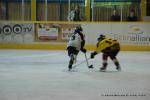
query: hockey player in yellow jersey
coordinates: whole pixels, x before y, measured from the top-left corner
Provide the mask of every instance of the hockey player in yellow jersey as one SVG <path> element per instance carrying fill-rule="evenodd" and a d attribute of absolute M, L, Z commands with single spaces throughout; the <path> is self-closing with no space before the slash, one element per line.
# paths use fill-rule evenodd
<path fill-rule="evenodd" d="M 116 57 L 118 53 L 120 50 L 120 45 L 118 41 L 116 40 L 114 40 L 110 38 L 106 38 L 106 36 L 104 35 L 100 35 L 97 40 L 96 50 L 95 51 L 91 53 L 91 58 L 93 59 L 95 55 L 96 55 L 101 52 L 103 53 L 102 56 L 103 64 L 101 68 L 100 67 L 100 71 L 105 71 L 107 67 L 107 63 L 108 65 L 107 60 L 109 56 L 110 58 L 114 63 L 116 65 L 116 69 L 119 71 L 121 71 L 121 68 L 119 63 Z"/>

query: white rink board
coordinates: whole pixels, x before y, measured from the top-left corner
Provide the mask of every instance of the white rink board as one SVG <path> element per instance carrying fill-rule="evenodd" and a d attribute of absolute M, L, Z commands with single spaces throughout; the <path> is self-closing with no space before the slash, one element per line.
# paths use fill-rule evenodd
<path fill-rule="evenodd" d="M 150 24 L 146 23 L 103 23 L 97 24 L 99 23 L 90 24 L 86 23 L 88 24 L 81 24 L 82 28 L 83 26 L 83 31 L 85 35 L 86 42 L 87 46 L 88 44 L 92 44 L 95 45 L 97 40 L 97 38 L 100 34 L 104 34 L 109 37 L 116 39 L 120 41 L 121 45 L 134 45 L 149 46 L 150 44 Z M 37 32 L 35 26 L 37 24 L 22 24 L 4 23 L 0 23 L 0 43 L 17 43 L 22 44 L 26 43 L 33 44 L 37 43 L 40 44 L 47 43 L 56 44 L 54 43 L 60 44 L 64 44 L 68 41 L 63 41 L 63 39 L 61 36 L 62 33 L 61 32 L 57 30 L 58 32 L 58 34 L 55 30 L 53 34 L 53 32 L 45 31 L 48 33 L 41 33 L 44 34 L 48 34 L 51 36 L 55 35 L 56 40 L 45 42 L 38 41 L 38 42 L 35 41 Z M 73 29 L 75 29 L 74 23 L 72 26 L 74 27 L 70 28 L 67 26 L 68 28 L 68 30 Z M 58 30 L 62 30 L 64 26 L 62 27 L 56 27 L 61 29 Z M 61 26 L 61 22 L 60 24 L 59 22 L 57 26 Z M 58 40 L 60 37 L 61 37 L 60 41 Z M 67 31 L 67 28 L 65 28 L 66 29 Z M 70 37 L 65 37 L 68 38 Z M 49 24 L 51 24 L 50 22 Z M 58 35 L 59 33 L 59 37 Z"/>
<path fill-rule="evenodd" d="M 84 26 L 83 24 L 85 35 L 86 33 L 86 42 L 90 44 L 96 44 L 96 40 L 97 38 L 100 34 L 104 34 L 109 37 L 119 40 L 122 45 L 150 45 L 150 24 L 85 24 Z"/>

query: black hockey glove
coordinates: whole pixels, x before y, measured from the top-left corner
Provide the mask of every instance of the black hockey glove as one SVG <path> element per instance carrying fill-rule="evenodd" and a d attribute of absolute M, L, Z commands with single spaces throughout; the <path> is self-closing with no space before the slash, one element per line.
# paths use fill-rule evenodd
<path fill-rule="evenodd" d="M 88 52 L 87 51 L 87 50 L 83 48 L 80 50 L 84 53 Z"/>
<path fill-rule="evenodd" d="M 92 52 L 90 57 L 92 60 L 95 56 L 96 54 L 97 56 L 97 52 L 93 51 L 95 52 Z"/>

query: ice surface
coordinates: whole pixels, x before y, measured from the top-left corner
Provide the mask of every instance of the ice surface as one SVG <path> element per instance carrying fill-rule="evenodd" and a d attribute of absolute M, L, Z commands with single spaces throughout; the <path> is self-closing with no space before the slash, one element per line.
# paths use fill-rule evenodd
<path fill-rule="evenodd" d="M 150 96 L 150 52 L 120 52 L 118 56 L 122 68 L 122 72 L 117 72 L 113 63 L 109 60 L 108 68 L 106 72 L 99 72 L 99 68 L 101 67 L 102 62 L 101 58 L 101 54 L 97 55 L 94 59 L 89 61 L 90 64 L 93 64 L 94 69 L 88 69 L 85 62 L 77 67 L 71 72 L 67 72 L 68 68 L 67 69 L 69 58 L 67 55 L 67 51 L 63 51 L 33 50 L 0 50 L 0 100 L 149 100 Z M 79 63 L 85 60 L 84 55 L 85 54 L 79 53 L 77 63 Z M 88 58 L 90 54 L 89 51 L 87 54 Z"/>

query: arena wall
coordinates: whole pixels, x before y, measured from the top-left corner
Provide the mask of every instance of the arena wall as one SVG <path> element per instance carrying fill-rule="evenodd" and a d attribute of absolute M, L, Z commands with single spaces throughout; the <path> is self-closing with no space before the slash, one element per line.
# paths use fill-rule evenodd
<path fill-rule="evenodd" d="M 123 23 L 117 22 L 113 22 L 89 23 L 72 22 L 68 23 L 64 22 L 45 22 L 31 21 L 21 22 L 13 21 L 11 22 L 0 22 L 0 49 L 37 49 L 58 50 L 65 50 L 67 45 L 67 42 L 70 36 L 73 32 L 76 26 L 80 25 L 83 27 L 83 31 L 85 35 L 86 43 L 86 49 L 90 50 L 94 50 L 97 41 L 97 37 L 101 34 L 105 34 L 106 36 L 117 40 L 120 42 L 122 51 L 150 51 L 150 23 L 136 22 L 121 22 Z"/>

